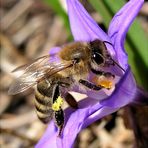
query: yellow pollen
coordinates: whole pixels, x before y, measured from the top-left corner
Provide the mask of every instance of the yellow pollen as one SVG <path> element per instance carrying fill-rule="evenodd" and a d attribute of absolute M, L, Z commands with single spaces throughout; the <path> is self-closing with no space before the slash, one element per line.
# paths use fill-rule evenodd
<path fill-rule="evenodd" d="M 112 83 L 111 81 L 103 80 L 99 82 L 100 85 L 107 89 L 111 89 L 113 84 Z"/>
<path fill-rule="evenodd" d="M 60 96 L 59 96 L 56 101 L 52 104 L 52 109 L 55 111 L 59 111 L 63 103 L 63 98 Z"/>

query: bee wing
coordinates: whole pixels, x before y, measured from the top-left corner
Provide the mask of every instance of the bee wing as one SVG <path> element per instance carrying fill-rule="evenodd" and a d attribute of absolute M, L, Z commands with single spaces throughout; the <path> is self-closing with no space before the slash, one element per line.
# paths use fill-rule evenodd
<path fill-rule="evenodd" d="M 34 70 L 35 69 L 37 64 L 41 64 L 44 63 L 44 60 L 49 58 L 49 55 L 45 55 L 45 56 L 40 57 L 36 59 L 31 62 L 20 66 L 13 70 L 12 72 L 15 72 L 23 70 L 25 71 L 30 70 Z"/>
<path fill-rule="evenodd" d="M 33 82 L 27 82 L 29 83 L 25 82 L 23 82 L 20 78 L 19 80 L 15 80 L 11 85 L 8 91 L 9 96 L 10 95 L 14 95 L 24 91 L 33 86 L 37 83 Z"/>
<path fill-rule="evenodd" d="M 13 82 L 9 89 L 8 93 L 12 95 L 22 92 L 31 87 L 38 83 L 37 82 L 50 77 L 50 76 L 71 66 L 72 66 L 72 64 L 71 62 L 53 61 L 49 61 L 49 56 L 45 56 L 40 58 L 39 58 L 33 62 L 29 65 L 27 63 L 27 67 L 26 65 L 21 66 L 14 70 L 15 71 L 24 70 L 24 73 Z"/>

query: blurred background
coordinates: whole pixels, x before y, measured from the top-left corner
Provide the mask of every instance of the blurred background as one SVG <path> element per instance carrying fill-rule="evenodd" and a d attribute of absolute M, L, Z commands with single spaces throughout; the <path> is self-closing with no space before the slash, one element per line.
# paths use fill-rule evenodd
<path fill-rule="evenodd" d="M 62 45 L 73 40 L 70 30 L 65 4 L 65 0 L 0 0 L 0 25 L 1 29 L 0 34 L 0 60 L 1 64 L 0 71 L 0 125 L 1 129 L 0 140 L 0 144 L 1 148 L 17 148 L 34 147 L 43 134 L 47 126 L 43 124 L 37 119 L 33 102 L 34 94 L 32 88 L 20 94 L 13 96 L 8 95 L 7 91 L 11 83 L 17 76 L 11 73 L 13 69 L 34 59 L 48 54 L 51 47 Z M 125 108 L 96 122 L 81 132 L 78 136 L 75 144 L 75 148 L 131 148 L 136 144 L 134 134 L 132 130 L 132 124 L 129 114 L 129 108 L 125 106 Z M 134 22 L 128 33 L 126 40 L 125 47 L 129 55 L 129 62 L 138 84 L 138 85 L 148 91 L 148 78 L 147 80 L 148 61 L 148 2 L 145 2 L 140 12 L 138 17 Z M 119 1 L 111 0 L 81 0 L 83 5 L 102 28 L 106 32 L 113 15 L 125 4 L 126 0 L 117 0 Z M 137 107 L 134 110 L 138 124 L 141 128 L 143 136 L 148 130 L 148 122 L 143 118 L 148 119 L 148 107 L 143 107 L 141 108 Z"/>

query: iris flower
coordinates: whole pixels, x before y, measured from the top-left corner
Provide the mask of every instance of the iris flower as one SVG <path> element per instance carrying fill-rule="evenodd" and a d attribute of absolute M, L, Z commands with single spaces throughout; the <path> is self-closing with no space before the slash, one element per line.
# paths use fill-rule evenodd
<path fill-rule="evenodd" d="M 111 43 L 112 44 L 105 43 L 108 51 L 116 62 L 126 71 L 124 72 L 117 66 L 112 67 L 111 71 L 117 76 L 119 77 L 119 81 L 115 85 L 115 89 L 107 92 L 102 90 L 100 91 L 92 91 L 90 90 L 86 92 L 88 97 L 82 101 L 79 102 L 79 109 L 75 110 L 75 111 L 69 108 L 65 110 L 65 123 L 63 131 L 61 137 L 57 137 L 57 129 L 53 121 L 51 121 L 46 131 L 43 136 L 39 142 L 36 146 L 36 148 L 44 148 L 48 147 L 57 148 L 70 148 L 72 147 L 77 136 L 80 131 L 85 128 L 92 123 L 101 118 L 118 110 L 122 107 L 130 103 L 134 102 L 137 94 L 138 94 L 138 89 L 134 77 L 128 64 L 128 58 L 124 48 L 124 43 L 126 34 L 130 26 L 137 15 L 143 4 L 145 0 L 131 0 L 128 2 L 116 13 L 111 22 L 107 34 L 103 31 L 88 13 L 78 0 L 67 0 L 68 14 L 72 33 L 75 41 L 87 41 L 89 42 L 97 39 Z M 49 53 L 54 53 L 58 52 L 61 48 L 53 48 Z"/>

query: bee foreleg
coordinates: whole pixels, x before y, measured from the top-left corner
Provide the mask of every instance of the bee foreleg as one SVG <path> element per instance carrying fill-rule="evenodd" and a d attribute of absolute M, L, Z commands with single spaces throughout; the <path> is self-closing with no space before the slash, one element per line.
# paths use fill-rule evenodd
<path fill-rule="evenodd" d="M 86 80 L 84 80 L 80 79 L 79 82 L 80 83 L 85 86 L 89 88 L 90 89 L 95 90 L 99 90 L 103 88 L 104 88 L 104 87 L 100 85 L 98 86 Z"/>
<path fill-rule="evenodd" d="M 110 72 L 98 71 L 92 68 L 91 67 L 91 71 L 95 74 L 98 75 L 102 75 L 106 77 L 114 77 L 112 78 L 116 77 L 111 73 Z"/>

